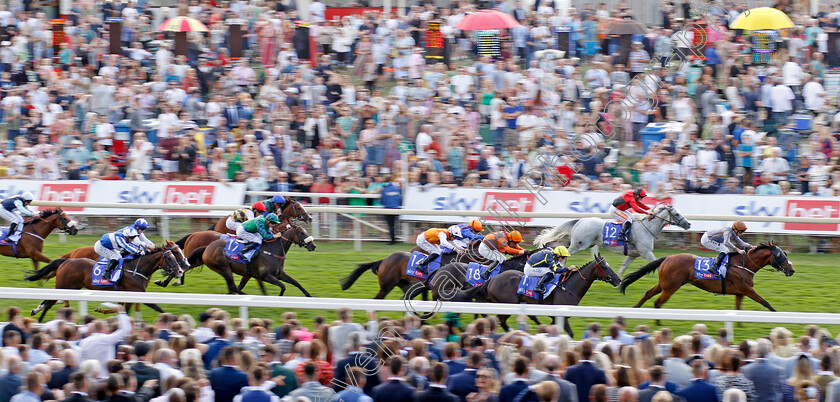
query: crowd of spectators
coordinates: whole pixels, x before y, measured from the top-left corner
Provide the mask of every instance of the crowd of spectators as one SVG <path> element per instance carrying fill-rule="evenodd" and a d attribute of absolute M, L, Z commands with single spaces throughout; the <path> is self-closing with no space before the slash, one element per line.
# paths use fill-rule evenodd
<path fill-rule="evenodd" d="M 710 7 L 705 15 L 685 4 L 663 3 L 660 24 L 633 38 L 630 52 L 623 51 L 621 39 L 606 32 L 618 20 L 633 18 L 631 6 L 621 1 L 611 10 L 602 4 L 566 9 L 553 2 L 491 2 L 490 6 L 512 14 L 523 25 L 503 32 L 500 57 L 478 56 L 473 34 L 453 28 L 477 6 L 468 2 L 452 2 L 451 7 L 413 6 L 398 13 L 367 12 L 326 21 L 324 3 L 311 1 L 308 21 L 300 21 L 295 5 L 276 1 L 191 1 L 188 6 L 154 13 L 147 1 L 87 1 L 74 2 L 65 24 L 63 42 L 55 44 L 45 14 L 25 2 L 0 7 L 0 132 L 7 134 L 0 161 L 1 178 L 234 181 L 247 183 L 249 190 L 348 192 L 377 192 L 376 178 L 424 186 L 521 187 L 523 179 L 576 190 L 620 190 L 639 183 L 652 193 L 673 192 L 837 195 L 840 191 L 837 98 L 822 85 L 830 73 L 828 38 L 840 19 L 836 5 L 821 5 L 818 15 L 808 15 L 804 3 L 778 3 L 797 25 L 776 39 L 778 48 L 768 63 L 755 64 L 747 32 L 725 30 L 726 22 L 743 10 L 738 2 Z M 683 27 L 703 19 L 717 21 L 724 33 L 704 47 L 704 61 L 693 56 L 678 68 L 657 61 L 659 57 L 690 54 L 685 45 L 694 35 Z M 209 27 L 208 33 L 190 33 L 187 54 L 175 56 L 171 37 L 155 30 L 161 19 L 181 14 L 199 19 Z M 540 59 L 537 52 L 555 47 L 554 28 L 571 26 L 571 52 L 561 59 Z M 425 58 L 426 25 L 439 20 L 445 46 L 442 59 Z M 244 58 L 230 58 L 228 24 L 232 18 L 244 21 Z M 649 122 L 676 122 L 663 139 L 643 149 L 640 132 Z M 110 54 L 106 18 L 122 16 L 122 54 Z M 657 92 L 649 97 L 625 93 L 628 84 L 654 59 L 643 78 Z M 788 131 L 789 117 L 802 110 L 812 119 L 809 130 Z M 568 176 L 524 177 L 531 167 L 549 164 Z M 402 167 L 398 143 L 407 141 L 416 146 Z M 623 104 L 627 115 L 610 108 Z"/>
<path fill-rule="evenodd" d="M 606 327 L 591 323 L 578 341 L 560 333 L 557 326 L 541 325 L 532 332 L 521 322 L 520 329 L 500 334 L 495 317 L 481 318 L 463 326 L 455 316 L 438 325 L 423 325 L 415 315 L 394 319 L 370 312 L 365 326 L 355 322 L 350 308 L 338 309 L 335 322 L 318 315 L 307 328 L 289 311 L 276 326 L 271 320 L 231 318 L 226 311 L 213 307 L 197 316 L 161 314 L 152 323 L 135 322 L 122 311 L 110 319 L 78 318 L 70 307 L 60 310 L 53 321 L 38 325 L 14 307 L 8 309 L 8 323 L 3 323 L 0 362 L 0 402 L 47 401 L 103 401 L 164 402 L 201 401 L 236 402 L 265 401 L 314 402 L 320 401 L 421 402 L 687 401 L 762 402 L 769 401 L 840 402 L 840 347 L 827 331 L 811 325 L 796 339 L 785 327 L 774 328 L 767 336 L 730 345 L 725 328 L 710 335 L 705 324 L 696 324 L 688 334 L 676 334 L 668 327 L 652 330 L 643 324 L 629 330 L 620 316 Z"/>

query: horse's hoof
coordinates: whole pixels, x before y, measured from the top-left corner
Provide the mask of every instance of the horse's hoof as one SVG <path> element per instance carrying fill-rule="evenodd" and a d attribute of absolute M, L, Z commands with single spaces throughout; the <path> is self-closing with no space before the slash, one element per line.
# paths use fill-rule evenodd
<path fill-rule="evenodd" d="M 153 283 L 161 287 L 166 287 L 161 280 L 157 280 Z"/>
<path fill-rule="evenodd" d="M 30 312 L 31 316 L 35 316 L 38 312 L 37 309 L 32 309 Z"/>
<path fill-rule="evenodd" d="M 182 285 L 181 282 L 177 281 L 172 285 L 177 287 Z"/>

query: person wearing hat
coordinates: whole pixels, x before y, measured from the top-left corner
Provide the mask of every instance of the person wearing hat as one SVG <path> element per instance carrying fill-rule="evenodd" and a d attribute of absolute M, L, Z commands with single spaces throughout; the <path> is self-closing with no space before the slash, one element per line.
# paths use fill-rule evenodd
<path fill-rule="evenodd" d="M 629 54 L 628 59 L 628 64 L 631 79 L 640 73 L 644 72 L 644 69 L 650 61 L 650 56 L 648 52 L 643 49 L 643 43 L 636 41 L 632 43 L 632 49 Z"/>
<path fill-rule="evenodd" d="M 570 254 L 565 246 L 558 246 L 554 248 L 547 247 L 536 251 L 528 258 L 524 270 L 525 276 L 537 276 L 541 277 L 535 289 L 536 292 L 540 293 L 543 298 L 546 296 L 546 286 L 555 276 L 555 274 L 562 274 L 571 270 L 575 270 L 578 268 L 573 266 L 569 268 L 565 267 L 565 263 Z"/>
<path fill-rule="evenodd" d="M 719 253 L 709 271 L 715 275 L 719 275 L 723 279 L 726 274 L 726 269 L 721 270 L 719 266 L 726 255 L 736 251 L 743 254 L 753 246 L 739 238 L 748 229 L 743 221 L 735 221 L 732 226 L 711 230 L 704 233 L 701 239 L 701 245 L 705 248 L 719 252 Z"/>
<path fill-rule="evenodd" d="M 622 228 L 618 235 L 618 241 L 627 241 L 627 233 L 629 233 L 633 219 L 631 210 L 640 213 L 644 214 L 648 213 L 649 207 L 641 202 L 646 196 L 646 192 L 642 187 L 635 190 L 626 192 L 614 200 L 610 208 L 610 214 L 618 220 L 622 224 Z"/>
<path fill-rule="evenodd" d="M 28 192 L 6 198 L 0 204 L 3 208 L 0 208 L 0 216 L 10 222 L 10 226 L 7 233 L 6 241 L 17 243 L 20 239 L 24 228 L 24 217 L 32 217 L 36 215 L 29 207 L 34 198 L 32 193 Z"/>

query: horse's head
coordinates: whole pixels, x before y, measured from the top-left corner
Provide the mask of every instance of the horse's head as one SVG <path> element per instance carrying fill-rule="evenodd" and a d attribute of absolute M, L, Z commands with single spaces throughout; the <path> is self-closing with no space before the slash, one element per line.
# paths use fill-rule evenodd
<path fill-rule="evenodd" d="M 287 209 L 289 209 L 290 217 L 296 220 L 299 220 L 305 223 L 312 223 L 312 218 L 305 209 L 303 205 L 298 201 L 290 197 L 287 201 Z"/>
<path fill-rule="evenodd" d="M 668 224 L 675 225 L 687 231 L 691 226 L 690 222 L 676 210 L 677 209 L 670 204 L 662 203 L 653 208 L 652 215 L 664 221 Z"/>
<path fill-rule="evenodd" d="M 51 224 L 64 233 L 71 235 L 76 235 L 78 232 L 77 222 L 69 218 L 65 212 L 60 208 L 55 209 L 42 210 L 39 215 L 40 219 Z"/>
<path fill-rule="evenodd" d="M 587 264 L 592 266 L 594 273 L 594 279 L 597 280 L 606 282 L 616 287 L 621 283 L 621 278 L 617 273 L 613 271 L 611 267 L 600 253 L 595 256 L 595 260 Z"/>
<path fill-rule="evenodd" d="M 296 244 L 300 247 L 305 247 L 309 251 L 315 250 L 316 246 L 313 237 L 309 235 L 305 229 L 301 226 L 287 224 L 286 229 L 281 232 L 282 238 Z"/>
<path fill-rule="evenodd" d="M 777 270 L 782 272 L 788 277 L 793 275 L 795 271 L 785 252 L 773 242 L 768 243 L 771 253 L 771 260 L 770 265 Z"/>
<path fill-rule="evenodd" d="M 175 243 L 171 241 L 166 241 L 163 246 L 165 248 L 172 251 L 181 269 L 182 273 L 190 269 L 190 264 L 187 259 L 184 255 L 180 247 Z"/>
<path fill-rule="evenodd" d="M 156 264 L 163 268 L 168 276 L 172 276 L 179 278 L 183 275 L 184 271 L 181 267 L 181 259 L 183 259 L 183 255 L 177 245 L 170 241 L 168 241 L 156 251 L 161 254 Z"/>

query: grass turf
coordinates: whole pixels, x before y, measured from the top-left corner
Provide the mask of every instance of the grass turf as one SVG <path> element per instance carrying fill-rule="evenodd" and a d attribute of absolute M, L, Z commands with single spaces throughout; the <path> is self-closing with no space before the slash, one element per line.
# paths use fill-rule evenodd
<path fill-rule="evenodd" d="M 357 264 L 381 259 L 393 252 L 410 249 L 409 245 L 388 245 L 376 243 L 365 243 L 361 252 L 354 251 L 352 243 L 321 241 L 316 250 L 310 253 L 296 247 L 291 250 L 286 265 L 287 272 L 296 279 L 315 297 L 372 298 L 378 291 L 377 277 L 368 271 L 347 291 L 341 291 L 338 280 L 348 274 Z M 797 272 L 793 277 L 785 277 L 779 273 L 760 272 L 756 277 L 757 291 L 780 311 L 816 312 L 834 313 L 840 312 L 840 308 L 831 301 L 840 289 L 840 271 L 833 269 L 839 260 L 837 255 L 790 254 L 790 258 Z M 632 307 L 656 281 L 656 275 L 649 275 L 629 287 L 626 295 L 621 295 L 617 290 L 602 282 L 595 283 L 581 303 L 585 305 Z M 733 309 L 734 296 L 716 296 L 688 285 L 681 289 L 670 299 L 664 308 Z M 221 276 L 208 269 L 187 273 L 186 286 L 162 288 L 151 284 L 148 290 L 155 292 L 209 293 L 226 293 L 226 287 Z M 54 287 L 54 282 L 28 282 L 23 280 L 24 273 L 32 268 L 31 261 L 4 257 L 0 261 L 0 286 L 42 288 L 47 289 Z M 75 248 L 91 245 L 98 239 L 92 236 L 68 237 L 67 243 L 59 243 L 56 238 L 49 238 L 44 252 L 48 257 L 55 258 Z M 774 325 L 746 323 L 735 329 L 736 340 L 765 336 Z M 296 310 L 303 324 L 310 324 L 314 316 L 323 315 L 329 320 L 335 319 L 335 312 L 318 310 Z M 196 306 L 164 305 L 166 312 L 196 315 L 208 307 Z M 276 322 L 285 310 L 253 308 L 250 312 L 251 317 L 271 318 Z M 0 299 L 0 307 L 19 306 L 26 312 L 37 305 L 37 301 Z M 663 321 L 661 326 L 667 326 L 680 333 L 690 331 L 693 321 Z M 574 318 L 571 323 L 577 338 L 588 323 L 599 321 L 605 325 L 609 321 L 581 318 Z M 605 256 L 614 269 L 618 269 L 623 256 L 609 252 Z M 580 253 L 570 258 L 570 263 L 580 265 L 589 260 L 588 254 Z M 742 308 L 750 310 L 763 310 L 765 308 L 746 298 Z M 641 323 L 656 328 L 655 322 L 644 320 L 628 320 L 628 329 Z M 244 291 L 249 294 L 261 294 L 257 285 L 252 279 Z M 286 296 L 302 296 L 301 291 L 287 284 Z M 784 325 L 796 333 L 802 332 L 804 325 Z M 679 252 L 672 250 L 656 250 L 659 257 Z M 268 294 L 279 295 L 279 288 L 267 285 Z M 722 327 L 724 323 L 708 322 L 710 331 Z M 401 290 L 397 289 L 388 296 L 395 299 L 402 297 Z M 151 310 L 143 307 L 146 320 L 153 316 Z M 628 271 L 641 267 L 643 262 L 639 259 Z M 393 317 L 399 316 L 394 312 L 385 312 L 381 314 Z M 357 311 L 357 319 L 361 320 L 366 315 Z M 840 329 L 828 327 L 834 334 Z M 654 301 L 650 301 L 644 306 L 652 307 Z M 52 317 L 57 308 L 46 315 Z M 234 317 L 238 312 L 231 308 Z M 713 253 L 697 253 L 709 256 Z"/>

